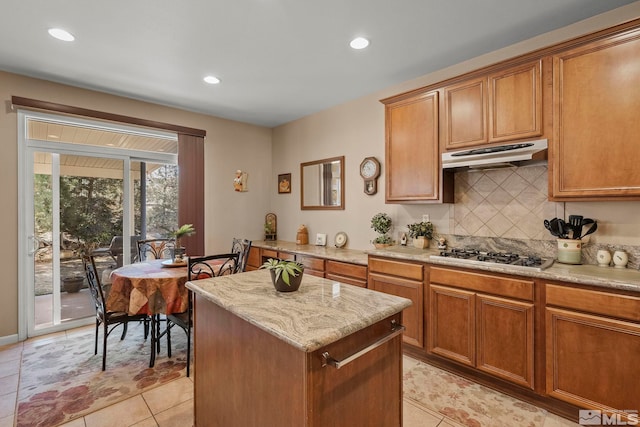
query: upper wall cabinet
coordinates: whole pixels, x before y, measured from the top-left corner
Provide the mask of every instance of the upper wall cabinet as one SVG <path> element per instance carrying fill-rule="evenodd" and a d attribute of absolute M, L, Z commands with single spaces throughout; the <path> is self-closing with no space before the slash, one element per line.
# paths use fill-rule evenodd
<path fill-rule="evenodd" d="M 640 171 L 639 150 L 640 122 L 638 115 L 640 111 L 640 30 L 636 29 L 587 44 L 555 55 L 553 59 L 554 125 L 554 136 L 550 154 L 552 170 L 551 200 L 640 199 Z"/>
<path fill-rule="evenodd" d="M 537 60 L 532 62 L 503 70 L 448 86 L 443 89 L 444 119 L 443 137 L 445 151 L 497 142 L 529 138 L 542 135 L 542 62 Z"/>
<path fill-rule="evenodd" d="M 386 143 L 385 148 L 386 170 L 386 203 L 406 203 L 451 202 L 453 197 L 452 175 L 445 173 L 446 181 L 443 185 L 443 174 L 440 167 L 438 91 L 431 91 L 402 95 L 382 100 L 385 105 Z"/>

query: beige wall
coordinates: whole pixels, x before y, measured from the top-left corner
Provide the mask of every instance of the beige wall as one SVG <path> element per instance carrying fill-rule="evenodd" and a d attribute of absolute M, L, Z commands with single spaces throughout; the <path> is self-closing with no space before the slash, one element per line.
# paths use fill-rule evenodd
<path fill-rule="evenodd" d="M 375 156 L 381 161 L 384 174 L 384 109 L 380 99 L 447 79 L 509 58 L 640 17 L 640 1 L 632 4 L 564 28 L 386 89 L 382 91 L 275 128 L 273 136 L 273 167 L 271 181 L 275 182 L 277 174 L 292 172 L 292 193 L 287 195 L 271 194 L 271 207 L 278 216 L 278 237 L 285 240 L 295 240 L 296 230 L 301 223 L 309 228 L 311 242 L 317 233 L 329 234 L 328 244 L 332 244 L 335 233 L 345 231 L 349 237 L 348 247 L 358 249 L 372 248 L 370 242 L 376 235 L 370 227 L 370 218 L 377 212 L 389 212 L 394 222 L 394 238 L 410 223 L 421 219 L 423 214 L 429 214 L 437 230 L 442 233 L 453 233 L 454 205 L 387 205 L 384 201 L 385 186 L 382 176 L 378 182 L 378 194 L 369 197 L 363 193 L 363 182 L 357 169 L 364 156 Z M 299 163 L 339 155 L 346 156 L 346 210 L 332 212 L 300 210 L 300 180 Z M 594 242 L 635 245 L 640 245 L 640 202 L 563 203 L 567 215 L 577 213 L 597 219 L 599 223 L 598 232 L 592 236 Z"/>
<path fill-rule="evenodd" d="M 15 335 L 18 329 L 18 259 L 21 255 L 17 253 L 18 239 L 17 220 L 18 210 L 17 113 L 9 107 L 11 96 L 17 96 L 31 98 L 206 130 L 205 149 L 205 230 L 196 231 L 205 234 L 206 253 L 229 250 L 232 237 L 239 236 L 255 239 L 262 238 L 262 225 L 269 206 L 269 190 L 276 185 L 271 185 L 271 129 L 254 126 L 96 92 L 57 84 L 8 73 L 0 72 L 0 98 L 6 103 L 0 114 L 0 142 L 3 148 L 3 155 L 0 161 L 3 183 L 0 187 L 0 197 L 4 207 L 0 212 L 0 223 L 4 224 L 5 234 L 0 250 L 0 257 L 3 261 L 3 279 L 0 283 L 0 311 L 2 318 L 0 325 L 0 338 Z M 232 184 L 236 168 L 248 172 L 249 192 L 235 193 Z"/>

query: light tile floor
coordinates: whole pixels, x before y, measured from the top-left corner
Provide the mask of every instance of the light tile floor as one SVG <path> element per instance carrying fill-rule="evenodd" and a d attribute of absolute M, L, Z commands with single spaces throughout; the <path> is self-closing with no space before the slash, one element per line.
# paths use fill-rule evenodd
<path fill-rule="evenodd" d="M 184 377 L 97 411 L 63 425 L 63 427 L 188 427 L 193 425 L 193 379 Z M 2 347 L 0 351 L 0 427 L 13 427 L 22 350 L 23 344 L 19 343 L 14 345 Z M 454 421 L 428 409 L 409 399 L 404 399 L 403 412 L 403 427 L 464 427 Z M 543 427 L 574 427 L 578 425 L 552 414 L 547 414 Z M 47 335 L 36 339 L 50 339 Z M 496 426 L 487 427 L 519 427 L 517 426 Z"/>

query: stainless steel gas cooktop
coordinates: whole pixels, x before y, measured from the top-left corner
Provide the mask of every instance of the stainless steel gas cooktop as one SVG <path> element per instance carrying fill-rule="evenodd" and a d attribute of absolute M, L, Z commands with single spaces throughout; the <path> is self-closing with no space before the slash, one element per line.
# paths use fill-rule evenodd
<path fill-rule="evenodd" d="M 550 258 L 545 258 L 534 255 L 524 255 L 508 252 L 485 252 L 470 248 L 453 248 L 449 250 L 441 251 L 439 255 L 433 255 L 429 258 L 442 259 L 447 259 L 447 264 L 464 266 L 475 265 L 500 264 L 500 266 L 507 270 L 522 271 L 541 271 L 551 266 L 555 261 Z"/>

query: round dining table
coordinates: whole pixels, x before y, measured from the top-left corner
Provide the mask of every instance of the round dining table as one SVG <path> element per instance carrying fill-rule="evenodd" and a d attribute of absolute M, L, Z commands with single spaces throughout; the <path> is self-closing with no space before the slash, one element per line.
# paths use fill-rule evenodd
<path fill-rule="evenodd" d="M 175 264 L 170 260 L 163 259 L 135 263 L 119 267 L 110 273 L 111 285 L 107 299 L 106 306 L 108 311 L 126 312 L 131 315 L 138 314 L 149 314 L 151 323 L 150 340 L 151 346 L 150 367 L 154 366 L 156 353 L 160 351 L 159 339 L 161 335 L 159 314 L 181 313 L 188 310 L 189 296 L 188 290 L 185 286 L 188 276 L 187 263 Z"/>

